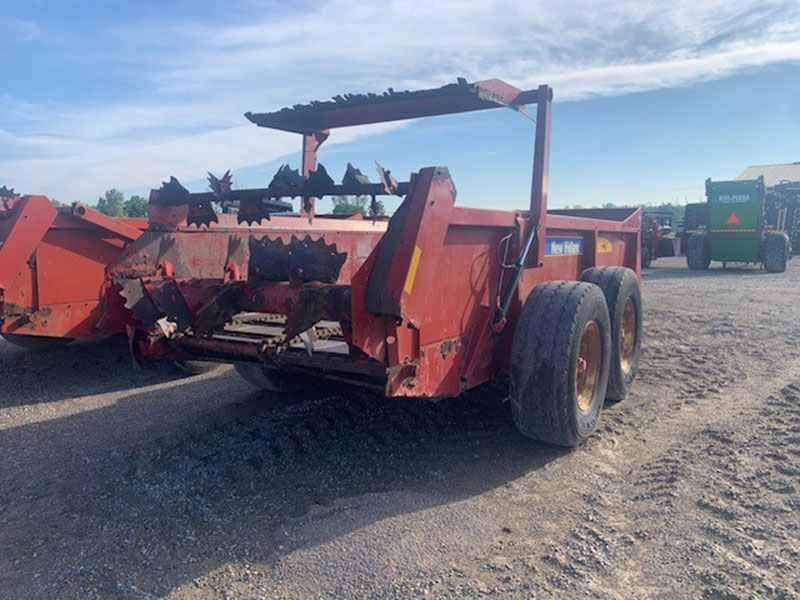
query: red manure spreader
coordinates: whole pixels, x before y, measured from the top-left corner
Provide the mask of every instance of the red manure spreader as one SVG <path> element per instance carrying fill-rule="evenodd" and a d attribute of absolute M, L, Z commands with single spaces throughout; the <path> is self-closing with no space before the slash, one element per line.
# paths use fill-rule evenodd
<path fill-rule="evenodd" d="M 89 207 L 78 204 L 55 208 L 46 196 L 22 196 L 3 186 L 0 190 L 0 334 L 14 344 L 33 349 L 46 349 L 61 346 L 77 338 L 90 338 L 103 333 L 121 333 L 125 331 L 125 322 L 103 319 L 103 302 L 107 265 L 117 258 L 124 247 L 139 237 L 148 224 L 146 219 L 108 217 Z"/>
<path fill-rule="evenodd" d="M 136 361 L 154 360 L 231 362 L 249 383 L 276 392 L 296 391 L 317 379 L 329 379 L 379 389 L 388 397 L 450 398 L 491 379 L 508 377 L 512 417 L 524 436 L 572 447 L 593 433 L 605 399 L 623 399 L 637 374 L 641 342 L 642 302 L 639 288 L 641 216 L 640 209 L 547 210 L 552 91 L 547 85 L 525 92 L 496 79 L 473 83 L 459 82 L 432 90 L 345 96 L 267 113 L 245 115 L 257 125 L 302 135 L 302 170 L 282 166 L 266 189 L 232 189 L 230 176 L 210 178 L 212 192 L 190 193 L 174 178 L 150 194 L 148 226 L 133 239 L 92 221 L 93 233 L 116 248 L 114 256 L 103 254 L 104 274 L 91 304 L 95 329 L 126 331 Z M 403 182 L 379 166 L 377 183 L 350 165 L 341 183 L 336 183 L 317 161 L 317 151 L 335 128 L 504 107 L 535 118 L 534 163 L 529 207 L 514 211 L 456 207 L 456 187 L 446 166 L 422 168 Z M 66 261 L 53 284 L 38 276 L 39 303 L 19 304 L 2 276 L 4 332 L 15 332 L 35 322 L 35 335 L 77 337 L 83 330 L 43 327 L 42 287 L 68 288 L 74 265 Z M 390 219 L 316 214 L 316 198 L 333 195 L 371 196 L 374 215 L 377 196 L 395 195 L 404 199 Z M 44 242 L 17 250 L 40 266 L 52 227 L 44 224 Z M 12 206 L 10 224 L 0 220 L 0 240 L 21 226 Z M 290 214 L 292 198 L 300 198 L 300 214 Z M 527 115 L 526 105 L 536 105 L 535 115 Z"/>

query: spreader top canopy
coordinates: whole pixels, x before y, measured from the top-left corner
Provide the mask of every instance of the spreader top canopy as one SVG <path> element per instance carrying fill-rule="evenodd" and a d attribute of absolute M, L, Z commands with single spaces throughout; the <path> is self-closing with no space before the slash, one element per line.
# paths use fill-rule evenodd
<path fill-rule="evenodd" d="M 498 79 L 469 83 L 463 79 L 458 79 L 456 83 L 429 90 L 395 92 L 391 88 L 382 94 L 347 94 L 343 96 L 335 96 L 331 101 L 316 101 L 269 113 L 245 113 L 247 119 L 259 126 L 304 134 L 323 131 L 333 128 L 400 120 L 504 107 L 521 110 L 524 105 L 536 103 L 543 99 L 550 99 L 553 91 L 547 86 L 540 86 L 537 90 L 522 91 Z"/>

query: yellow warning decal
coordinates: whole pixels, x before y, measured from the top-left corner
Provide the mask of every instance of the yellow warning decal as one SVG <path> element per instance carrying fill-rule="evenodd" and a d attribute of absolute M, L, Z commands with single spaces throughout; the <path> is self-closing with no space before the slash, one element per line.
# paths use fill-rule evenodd
<path fill-rule="evenodd" d="M 403 291 L 408 294 L 412 292 L 421 256 L 421 250 L 419 246 L 415 245 L 414 249 L 408 270 L 404 286 Z"/>
<path fill-rule="evenodd" d="M 608 238 L 598 237 L 597 244 L 596 253 L 607 253 L 612 252 L 613 248 L 613 244 Z"/>

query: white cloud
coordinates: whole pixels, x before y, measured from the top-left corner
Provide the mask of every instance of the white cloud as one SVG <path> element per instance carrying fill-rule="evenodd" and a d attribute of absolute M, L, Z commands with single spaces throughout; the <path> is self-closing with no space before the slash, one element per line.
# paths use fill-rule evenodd
<path fill-rule="evenodd" d="M 39 39 L 42 35 L 42 31 L 38 24 L 34 22 L 26 20 L 9 18 L 0 18 L 0 30 L 3 38 L 6 42 L 21 41 L 25 42 Z"/>
<path fill-rule="evenodd" d="M 297 151 L 297 137 L 258 129 L 245 123 L 241 114 L 247 110 L 261 111 L 350 91 L 379 91 L 386 88 L 409 89 L 441 85 L 461 76 L 476 80 L 498 76 L 522 87 L 551 83 L 559 101 L 677 86 L 727 76 L 740 70 L 800 59 L 800 10 L 795 0 L 732 2 L 728 0 L 688 1 L 625 0 L 611 3 L 582 0 L 545 1 L 475 0 L 396 0 L 384 3 L 330 0 L 295 13 L 273 14 L 257 6 L 244 24 L 192 23 L 140 23 L 122 26 L 106 33 L 129 40 L 124 69 L 136 73 L 135 87 L 144 91 L 142 98 L 128 103 L 104 103 L 101 97 L 86 103 L 31 104 L 26 98 L 0 98 L 0 114 L 5 115 L 0 138 L 0 179 L 23 190 L 49 193 L 64 199 L 93 199 L 111 185 L 132 190 L 154 185 L 171 173 L 188 180 L 202 178 L 208 169 L 251 166 Z M 329 144 L 366 134 L 362 131 L 333 135 Z"/>
<path fill-rule="evenodd" d="M 92 143 L 69 141 L 55 142 L 49 138 L 33 141 L 41 147 L 59 144 L 65 155 L 56 157 L 0 160 L 0 171 L 14 174 L 9 182 L 19 190 L 28 193 L 43 193 L 63 201 L 81 200 L 94 201 L 105 190 L 114 187 L 128 191 L 156 187 L 171 175 L 186 183 L 204 179 L 208 170 L 220 175 L 230 168 L 241 168 L 264 163 L 275 158 L 292 154 L 299 155 L 300 141 L 296 134 L 265 130 L 251 125 L 242 125 L 153 143 L 123 144 Z M 381 133 L 393 128 L 392 123 L 369 127 L 353 127 L 342 130 L 325 145 L 345 144 L 366 135 Z M 0 141 L 10 136 L 0 130 Z M 265 183 L 273 173 L 265 173 Z M 31 183 L 23 185 L 16 181 Z"/>

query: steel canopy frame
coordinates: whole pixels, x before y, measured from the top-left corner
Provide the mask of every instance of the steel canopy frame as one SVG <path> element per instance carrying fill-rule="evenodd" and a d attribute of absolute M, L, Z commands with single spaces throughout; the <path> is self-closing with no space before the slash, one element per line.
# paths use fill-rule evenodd
<path fill-rule="evenodd" d="M 524 113 L 526 104 L 537 104 L 536 130 L 529 214 L 534 229 L 543 231 L 546 225 L 550 138 L 553 91 L 549 85 L 540 85 L 537 89 L 523 91 L 499 79 L 493 79 L 471 83 L 459 78 L 457 83 L 433 89 L 410 92 L 396 92 L 391 89 L 382 95 L 373 94 L 337 96 L 331 101 L 299 105 L 269 113 L 246 113 L 245 117 L 258 126 L 302 134 L 302 173 L 305 178 L 317 166 L 317 152 L 321 144 L 329 137 L 331 129 L 336 128 L 500 108 L 506 107 Z M 545 246 L 540 239 L 535 238 L 530 256 L 536 257 L 535 266 L 541 266 L 544 258 Z M 314 202 L 312 198 L 309 207 L 312 217 L 314 212 Z M 307 215 L 307 207 L 303 206 L 300 213 Z"/>

